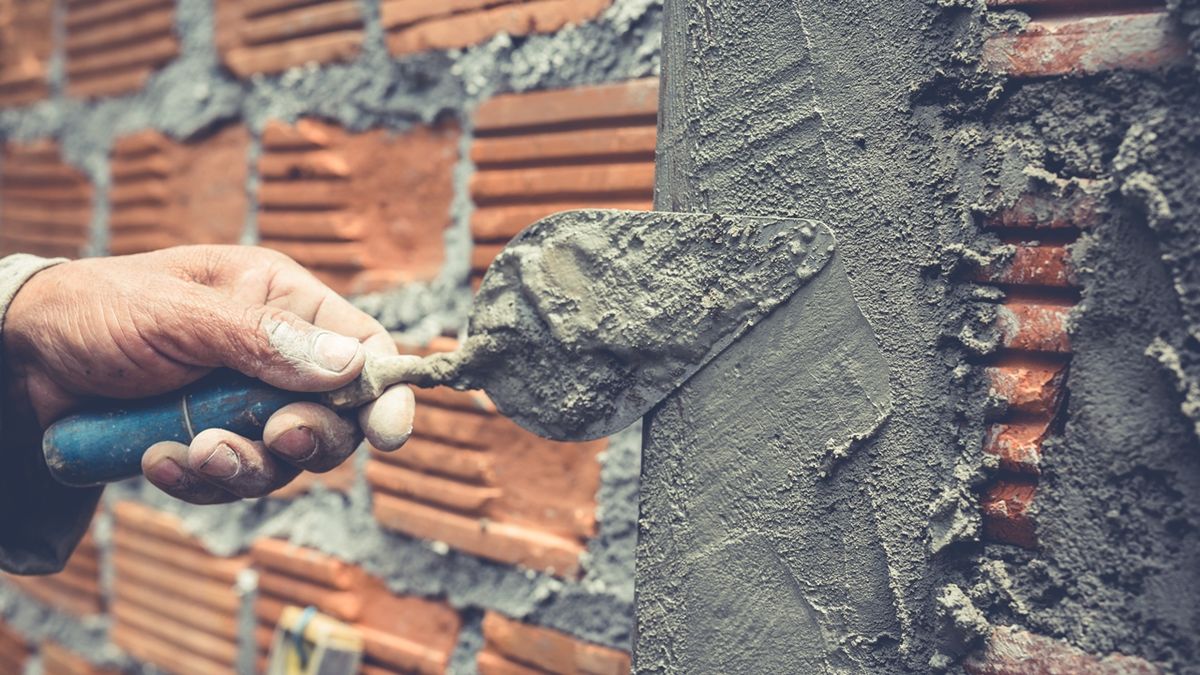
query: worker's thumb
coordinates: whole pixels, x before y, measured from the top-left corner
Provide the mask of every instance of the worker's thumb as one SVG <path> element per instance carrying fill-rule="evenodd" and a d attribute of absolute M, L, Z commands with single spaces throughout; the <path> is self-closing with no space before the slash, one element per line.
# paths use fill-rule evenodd
<path fill-rule="evenodd" d="M 208 297 L 204 307 L 196 309 L 202 316 L 192 322 L 195 341 L 187 350 L 204 365 L 229 367 L 278 387 L 295 391 L 327 391 L 347 384 L 361 372 L 365 358 L 363 347 L 357 339 L 319 328 L 286 310 L 260 305 L 246 305 L 223 298 Z"/>

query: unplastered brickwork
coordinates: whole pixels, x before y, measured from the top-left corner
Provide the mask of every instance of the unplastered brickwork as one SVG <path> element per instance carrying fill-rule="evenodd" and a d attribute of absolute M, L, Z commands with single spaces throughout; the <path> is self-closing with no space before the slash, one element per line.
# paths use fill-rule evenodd
<path fill-rule="evenodd" d="M 422 0 L 381 0 L 381 17 L 383 25 L 388 32 L 387 42 L 392 53 L 397 55 L 434 50 L 468 47 L 482 42 L 500 33 L 516 36 L 553 32 L 569 25 L 593 19 L 612 4 L 612 0 L 453 0 L 433 4 Z"/>
<path fill-rule="evenodd" d="M 291 67 L 313 62 L 322 63 L 351 59 L 359 52 L 363 37 L 362 3 L 356 0 L 216 0 L 217 21 L 216 38 L 223 62 L 239 77 L 248 77 L 257 73 L 276 73 Z"/>
<path fill-rule="evenodd" d="M 471 193 L 476 207 L 470 224 L 475 246 L 471 262 L 472 277 L 476 285 L 499 250 L 524 227 L 542 217 L 560 211 L 581 208 L 612 208 L 646 210 L 652 207 L 658 94 L 658 80 L 649 79 L 618 84 L 500 96 L 483 103 L 475 118 L 475 137 L 470 156 L 478 171 L 471 179 Z"/>
<path fill-rule="evenodd" d="M 386 322 L 404 344 L 446 350 L 463 327 L 473 279 L 470 266 L 541 216 L 569 206 L 650 207 L 656 122 L 659 6 L 655 0 L 561 0 L 429 3 L 349 0 L 61 0 L 58 26 L 51 21 L 52 1 L 0 2 L 0 26 L 21 32 L 24 39 L 0 43 L 0 249 L 58 256 L 130 254 L 184 244 L 249 242 L 283 251 Z M 365 447 L 332 473 L 303 476 L 262 501 L 196 508 L 173 503 L 142 482 L 109 487 L 94 529 L 62 573 L 41 580 L 2 579 L 0 619 L 11 622 L 13 640 L 0 640 L 0 671 L 13 672 L 28 659 L 50 675 L 151 667 L 170 673 L 254 672 L 265 665 L 270 638 L 283 605 L 311 606 L 357 628 L 365 640 L 363 673 L 628 672 L 631 624 L 637 432 L 613 441 L 553 445 L 508 423 L 478 392 L 419 391 L 415 436 L 401 452 L 384 454 Z"/>
<path fill-rule="evenodd" d="M 92 206 L 92 187 L 82 172 L 63 161 L 57 143 L 49 140 L 40 140 L 27 143 L 10 142 L 4 146 L 0 166 L 0 253 L 25 252 L 46 256 L 80 257 L 89 244 Z"/>
<path fill-rule="evenodd" d="M 458 159 L 458 129 L 452 123 L 415 127 L 402 133 L 380 130 L 352 133 L 332 124 L 305 118 L 291 125 L 269 121 L 262 135 L 262 155 L 257 166 L 262 184 L 258 193 L 258 228 L 263 244 L 287 253 L 341 292 L 361 293 L 435 277 L 442 264 L 446 228 L 450 226 L 454 166 Z"/>
<path fill-rule="evenodd" d="M 231 125 L 214 132 L 206 138 L 187 143 L 180 143 L 155 130 L 146 130 L 118 138 L 112 150 L 109 229 L 110 233 L 109 249 L 112 254 L 128 254 L 187 244 L 234 244 L 241 239 L 247 214 L 246 161 L 250 137 L 245 127 Z"/>
<path fill-rule="evenodd" d="M 314 550 L 296 546 L 281 540 L 268 538 L 257 541 L 250 553 L 259 577 L 255 614 L 257 621 L 255 635 L 260 671 L 266 668 L 275 627 L 287 606 L 314 607 L 327 615 L 356 627 L 363 639 L 363 674 L 382 675 L 416 673 L 431 675 L 446 672 L 462 623 L 458 613 L 442 601 L 393 594 L 380 579 L 370 576 L 360 568 Z"/>
<path fill-rule="evenodd" d="M 120 502 L 115 507 L 115 524 L 113 541 L 114 579 L 111 606 L 112 640 L 135 658 L 175 673 L 195 675 L 236 670 L 239 651 L 239 616 L 242 600 L 237 588 L 238 575 L 250 565 L 247 556 L 221 557 L 208 552 L 200 542 L 185 531 L 177 518 L 133 502 Z"/>
<path fill-rule="evenodd" d="M 0 105 L 8 107 L 28 104 L 46 96 L 49 92 L 48 75 L 48 61 L 52 52 L 53 0 L 6 0 L 0 3 Z"/>
<path fill-rule="evenodd" d="M 417 391 L 417 410 L 413 436 L 402 452 L 388 453 L 373 451 L 365 475 L 374 492 L 374 513 L 383 526 L 422 538 L 441 541 L 454 548 L 494 560 L 567 577 L 580 575 L 580 557 L 596 531 L 595 498 L 600 482 L 599 453 L 605 449 L 606 441 L 568 444 L 550 442 L 527 432 L 497 413 L 482 393 L 438 389 Z M 453 350 L 453 341 L 443 340 L 431 346 L 434 351 Z"/>
<path fill-rule="evenodd" d="M 65 50 L 68 93 L 76 96 L 89 97 L 129 92 L 140 88 L 154 71 L 178 54 L 179 42 L 174 29 L 175 12 L 173 0 L 66 0 L 66 27 Z"/>
<path fill-rule="evenodd" d="M 630 656 L 618 650 L 587 643 L 560 632 L 523 624 L 494 612 L 488 612 L 482 623 L 485 645 L 478 655 L 477 664 L 480 675 L 625 675 L 630 672 Z"/>

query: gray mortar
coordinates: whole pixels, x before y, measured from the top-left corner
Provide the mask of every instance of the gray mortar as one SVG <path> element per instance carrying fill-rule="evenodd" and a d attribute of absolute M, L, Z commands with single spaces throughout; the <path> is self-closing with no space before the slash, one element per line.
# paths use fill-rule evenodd
<path fill-rule="evenodd" d="M 896 409 L 886 426 L 838 467 L 847 501 L 865 488 L 875 506 L 872 524 L 887 565 L 863 576 L 861 564 L 799 554 L 794 583 L 812 598 L 813 565 L 844 564 L 849 588 L 886 582 L 891 591 L 859 608 L 897 621 L 867 635 L 844 625 L 825 626 L 836 639 L 824 667 L 883 672 L 953 668 L 961 654 L 979 643 L 987 624 L 1013 623 L 1075 644 L 1094 654 L 1115 651 L 1156 660 L 1171 672 L 1196 672 L 1200 571 L 1197 443 L 1192 431 L 1200 348 L 1197 333 L 1200 281 L 1194 277 L 1199 250 L 1196 75 L 1191 63 L 1166 75 L 1118 74 L 1023 83 L 981 73 L 977 54 L 990 31 L 1020 27 L 1028 18 L 1015 12 L 986 15 L 981 1 L 862 3 L 752 3 L 735 0 L 674 0 L 668 2 L 659 167 L 659 209 L 783 213 L 824 220 L 835 232 L 856 297 L 891 360 Z M 980 547 L 977 488 L 992 469 L 980 460 L 985 418 L 998 410 L 975 363 L 997 348 L 995 292 L 964 281 L 965 258 L 991 255 L 996 239 L 980 235 L 979 216 L 1012 203 L 1025 189 L 1076 177 L 1106 180 L 1111 213 L 1074 250 L 1086 288 L 1074 323 L 1069 418 L 1064 435 L 1045 449 L 1043 485 L 1034 504 L 1043 550 L 1032 554 L 1004 546 Z M 638 668 L 653 673 L 681 651 L 669 632 L 648 635 Z M 1171 3 L 1174 14 L 1187 20 L 1197 52 L 1198 2 Z M 767 597 L 786 599 L 793 590 L 784 576 L 772 581 L 763 571 Z M 670 476 L 687 476 L 683 459 L 661 486 L 643 486 L 643 500 L 670 493 Z M 692 440 L 671 409 L 662 410 L 664 434 Z M 730 448 L 756 438 L 753 424 L 724 438 Z M 650 529 L 670 508 L 641 514 Z M 777 391 L 762 392 L 762 408 L 777 405 Z M 836 539 L 839 527 L 835 519 L 818 527 Z"/>
<path fill-rule="evenodd" d="M 355 130 L 379 127 L 402 132 L 413 124 L 452 119 L 462 126 L 451 226 L 446 233 L 445 265 L 435 280 L 353 300 L 402 336 L 415 342 L 464 329 L 471 296 L 467 283 L 470 245 L 471 114 L 480 102 L 497 93 L 620 81 L 658 75 L 661 0 L 617 0 L 598 20 L 551 35 L 513 39 L 501 35 L 478 47 L 393 59 L 386 53 L 377 0 L 365 0 L 365 41 L 361 55 L 350 63 L 296 68 L 280 75 L 239 81 L 220 67 L 212 41 L 213 15 L 211 0 L 179 0 L 175 29 L 183 37 L 180 57 L 154 75 L 141 92 L 89 102 L 65 98 L 60 15 L 56 51 L 51 64 L 53 98 L 24 108 L 0 111 L 0 140 L 57 139 L 67 162 L 79 167 L 96 186 L 91 253 L 107 251 L 109 153 L 117 136 L 149 128 L 179 139 L 194 139 L 223 124 L 245 123 L 252 133 L 247 191 L 254 198 L 263 125 L 273 117 L 288 121 L 311 114 Z M 587 572 L 580 582 L 564 582 L 551 576 L 519 570 L 383 531 L 371 516 L 369 489 L 361 480 L 348 497 L 318 489 L 294 501 L 262 500 L 201 509 L 176 503 L 137 480 L 109 488 L 105 504 L 131 497 L 182 516 L 187 527 L 219 555 L 244 551 L 257 536 L 285 536 L 356 563 L 387 580 L 396 591 L 446 598 L 474 618 L 487 608 L 608 645 L 628 649 L 632 610 L 632 560 L 639 431 L 617 433 L 607 451 L 599 496 L 600 534 L 589 543 Z M 5 614 L 19 630 L 36 637 L 53 630 L 57 639 L 85 653 L 102 643 L 102 633 L 88 632 L 77 622 L 3 590 Z M 471 619 L 453 659 L 459 672 L 472 672 L 470 657 L 479 641 L 477 619 Z M 252 207 L 242 237 L 246 244 L 258 241 Z"/>

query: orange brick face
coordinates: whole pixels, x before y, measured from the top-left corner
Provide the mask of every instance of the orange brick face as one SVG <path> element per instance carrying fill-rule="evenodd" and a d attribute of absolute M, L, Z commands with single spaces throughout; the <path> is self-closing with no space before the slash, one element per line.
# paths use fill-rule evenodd
<path fill-rule="evenodd" d="M 48 93 L 46 74 L 47 63 L 52 51 L 52 16 L 54 4 L 51 0 L 4 0 L 0 5 L 0 106 L 14 106 L 26 104 L 45 97 Z"/>
<path fill-rule="evenodd" d="M 559 632 L 514 621 L 494 612 L 488 612 L 483 622 L 485 646 L 478 656 L 477 665 L 481 675 L 535 675 L 544 674 L 567 675 L 624 675 L 630 672 L 631 661 L 629 654 L 618 650 L 584 642 Z"/>
<path fill-rule="evenodd" d="M 59 610 L 79 616 L 96 615 L 104 609 L 100 586 L 100 552 L 93 536 L 89 533 L 81 542 L 61 572 L 45 576 L 28 576 L 6 575 L 7 580 L 28 595 Z"/>
<path fill-rule="evenodd" d="M 435 3 L 422 0 L 382 0 L 381 17 L 388 34 L 388 45 L 391 52 L 397 55 L 426 51 L 468 47 L 484 42 L 500 33 L 516 36 L 554 32 L 568 25 L 593 20 L 612 4 L 612 0 L 449 0 Z"/>
<path fill-rule="evenodd" d="M 19 634 L 6 624 L 0 623 L 0 673 L 22 673 L 31 652 L 28 642 Z"/>
<path fill-rule="evenodd" d="M 989 0 L 987 5 L 999 9 L 1017 8 L 1032 14 L 1033 20 L 1020 32 L 997 35 L 987 41 L 983 53 L 984 64 L 991 71 L 1021 78 L 1092 74 L 1115 69 L 1150 70 L 1183 60 L 1187 53 L 1185 42 L 1165 12 L 1155 2 L 1113 13 L 1103 2 L 1091 9 L 1088 4 L 1063 0 Z"/>
<path fill-rule="evenodd" d="M 501 96 L 484 103 L 476 114 L 476 136 L 471 152 L 477 171 L 471 182 L 471 194 L 476 206 L 471 225 L 475 246 L 471 272 L 476 286 L 491 261 L 507 241 L 526 226 L 551 213 L 578 208 L 652 209 L 658 90 L 657 80 L 643 80 L 611 85 Z"/>
<path fill-rule="evenodd" d="M 66 64 L 69 94 L 82 97 L 102 96 L 130 92 L 142 87 L 152 73 L 177 55 L 179 47 L 174 31 L 174 0 L 68 0 L 66 14 Z"/>
<path fill-rule="evenodd" d="M 243 126 L 229 126 L 203 139 L 187 143 L 174 141 L 157 131 L 148 130 L 118 139 L 114 145 L 111 162 L 112 184 L 110 195 L 110 252 L 121 255 L 186 244 L 237 243 L 242 235 L 248 207 L 246 188 L 249 135 Z"/>
<path fill-rule="evenodd" d="M 1001 627 L 994 630 L 984 649 L 967 659 L 963 666 L 969 675 L 1013 675 L 1051 673 L 1089 673 L 1095 675 L 1159 675 L 1162 670 L 1143 659 L 1116 654 L 1101 657 L 1086 653 L 1062 641 L 1038 635 L 1010 627 Z"/>
<path fill-rule="evenodd" d="M 222 558 L 211 554 L 196 540 L 185 532 L 176 517 L 133 502 L 122 502 L 115 506 L 114 553 L 115 573 L 111 612 L 113 621 L 111 635 L 113 642 L 137 659 L 174 673 L 193 675 L 234 671 L 238 654 L 238 616 L 241 600 L 235 589 L 236 576 L 250 564 L 247 557 Z"/>
<path fill-rule="evenodd" d="M 422 126 L 397 134 L 383 129 L 353 134 L 333 125 L 305 118 L 294 125 L 272 122 L 264 129 L 261 161 L 258 225 L 263 244 L 291 255 L 336 289 L 349 293 L 365 292 L 408 281 L 429 279 L 436 276 L 443 260 L 445 229 L 449 226 L 454 167 L 458 159 L 458 129 L 454 125 Z"/>
<path fill-rule="evenodd" d="M 457 549 L 486 558 L 570 577 L 579 574 L 579 557 L 596 531 L 595 500 L 600 478 L 599 456 L 607 441 L 573 444 L 555 443 L 536 437 L 495 412 L 493 406 L 480 394 L 439 389 L 415 391 L 418 404 L 413 435 L 403 449 L 393 453 L 372 452 L 366 476 L 373 490 L 375 515 L 383 526 L 420 538 L 441 541 Z M 440 351 L 451 347 L 445 341 L 435 346 Z"/>
<path fill-rule="evenodd" d="M 25 144 L 10 143 L 4 147 L 2 172 L 0 176 L 0 254 L 23 252 L 50 257 L 80 257 L 89 241 L 93 189 L 84 174 L 61 159 L 57 144 L 51 141 L 38 141 Z"/>
<path fill-rule="evenodd" d="M 462 623 L 458 614 L 446 604 L 417 597 L 395 595 L 388 590 L 383 582 L 365 573 L 362 569 L 316 551 L 273 539 L 263 539 L 255 543 L 251 554 L 259 574 L 259 586 L 256 609 L 258 624 L 256 635 L 261 668 L 266 666 L 272 637 L 280 616 L 288 605 L 316 607 L 320 611 L 357 628 L 364 638 L 363 672 L 374 675 L 409 673 L 433 674 L 445 672 Z"/>
<path fill-rule="evenodd" d="M 361 47 L 363 32 L 359 1 L 353 0 L 218 0 L 216 4 L 217 20 L 216 39 L 223 63 L 238 75 L 244 78 L 256 73 L 274 73 L 311 62 L 323 63 L 352 59 Z"/>

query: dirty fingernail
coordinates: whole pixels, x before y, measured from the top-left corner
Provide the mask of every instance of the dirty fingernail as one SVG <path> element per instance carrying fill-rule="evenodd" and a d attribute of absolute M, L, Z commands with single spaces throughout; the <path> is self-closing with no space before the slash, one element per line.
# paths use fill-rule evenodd
<path fill-rule="evenodd" d="M 300 426 L 283 433 L 271 446 L 271 450 L 291 460 L 302 461 L 309 459 L 316 454 L 318 447 L 317 439 L 311 430 L 306 427 Z"/>
<path fill-rule="evenodd" d="M 198 470 L 211 477 L 219 479 L 229 479 L 237 475 L 241 468 L 240 459 L 231 447 L 224 443 L 220 443 L 206 459 L 199 465 Z"/>
<path fill-rule="evenodd" d="M 319 366 L 331 371 L 339 373 L 348 367 L 358 353 L 361 347 L 360 342 L 353 338 L 330 332 L 323 332 L 317 336 L 313 349 L 315 358 Z"/>
<path fill-rule="evenodd" d="M 179 485 L 184 480 L 184 472 L 181 466 L 171 459 L 164 458 L 148 468 L 146 472 L 146 477 L 154 483 L 166 487 L 173 487 Z"/>

